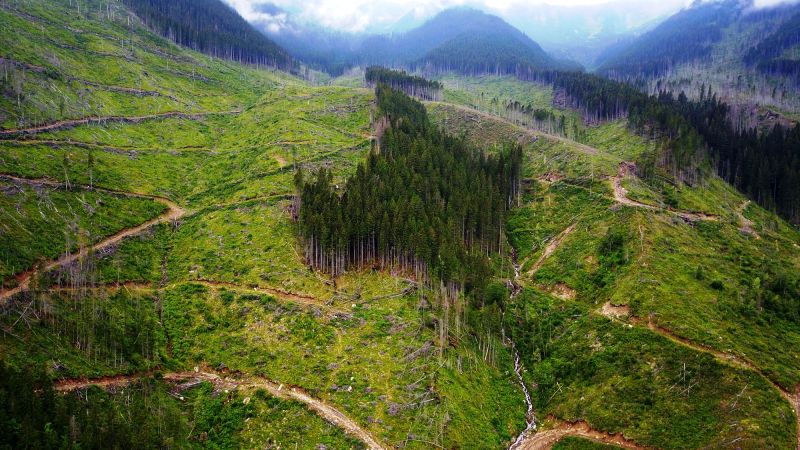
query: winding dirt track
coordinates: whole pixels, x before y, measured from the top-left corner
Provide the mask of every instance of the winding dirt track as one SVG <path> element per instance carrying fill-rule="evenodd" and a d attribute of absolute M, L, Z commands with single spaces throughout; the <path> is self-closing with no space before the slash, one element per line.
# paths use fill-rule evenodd
<path fill-rule="evenodd" d="M 118 191 L 81 185 L 80 188 L 130 197 L 147 198 L 164 204 L 168 209 L 159 216 L 137 226 L 123 229 L 91 246 L 70 254 L 64 255 L 44 265 L 43 270 L 48 271 L 71 263 L 86 256 L 90 250 L 95 252 L 116 244 L 127 237 L 136 235 L 151 227 L 161 223 L 176 220 L 186 215 L 187 211 L 168 199 L 163 197 Z M 37 274 L 37 269 L 33 268 L 16 276 L 19 285 L 11 289 L 0 289 L 0 307 L 15 295 L 29 289 L 31 279 Z M 28 179 L 5 175 L 0 175 L 0 179 L 4 179 L 35 186 L 64 187 L 63 183 L 45 179 Z"/>
<path fill-rule="evenodd" d="M 85 287 L 60 286 L 56 285 L 48 288 L 48 292 L 73 292 L 79 290 L 125 289 L 130 291 L 151 292 L 158 289 L 163 289 L 188 284 L 197 284 L 216 289 L 222 288 L 240 293 L 260 295 L 267 294 L 281 301 L 294 303 L 303 307 L 324 311 L 327 316 L 332 317 L 338 314 L 347 314 L 346 310 L 335 307 L 313 296 L 291 292 L 275 288 L 258 286 L 250 287 L 233 283 L 207 280 L 182 280 L 157 288 L 152 284 L 140 282 L 116 282 Z"/>
<path fill-rule="evenodd" d="M 662 208 L 650 205 L 633 200 L 627 197 L 627 190 L 621 185 L 622 181 L 625 177 L 632 176 L 635 169 L 635 164 L 627 162 L 621 162 L 617 175 L 610 178 L 613 186 L 614 200 L 618 203 L 629 206 L 658 211 L 665 211 L 675 215 L 688 222 L 709 221 L 716 221 L 720 219 L 717 216 L 699 212 L 692 212 L 677 210 L 670 208 Z"/>
<path fill-rule="evenodd" d="M 311 307 L 316 307 L 327 310 L 329 314 L 345 313 L 345 311 L 326 304 L 315 297 L 309 295 L 289 292 L 279 289 L 267 287 L 246 287 L 232 283 L 226 282 L 206 280 L 188 280 L 183 283 L 194 283 L 214 288 L 223 287 L 234 291 L 258 294 L 268 294 L 283 300 L 292 302 Z"/>
<path fill-rule="evenodd" d="M 796 414 L 797 450 L 800 450 L 800 386 L 798 386 L 795 393 L 791 392 L 775 382 L 765 373 L 752 362 L 732 354 L 727 353 L 702 345 L 677 335 L 672 331 L 660 326 L 656 325 L 652 320 L 648 319 L 647 327 L 654 332 L 666 337 L 674 342 L 700 352 L 704 352 L 710 354 L 720 361 L 727 363 L 733 366 L 750 370 L 760 375 L 776 389 L 780 392 L 783 397 L 788 401 L 793 408 Z M 631 318 L 635 323 L 641 320 L 637 318 Z"/>
<path fill-rule="evenodd" d="M 574 231 L 577 223 L 574 223 L 561 232 L 547 244 L 542 254 L 527 273 L 528 276 L 532 275 L 540 269 L 546 260 L 562 243 L 567 236 Z"/>
<path fill-rule="evenodd" d="M 382 450 L 387 449 L 378 440 L 354 421 L 336 408 L 324 402 L 309 395 L 301 389 L 296 387 L 287 387 L 264 378 L 248 376 L 240 378 L 224 378 L 216 373 L 204 372 L 176 372 L 164 374 L 163 379 L 174 384 L 196 381 L 206 381 L 211 383 L 219 390 L 232 390 L 240 388 L 263 389 L 269 392 L 274 397 L 298 401 L 304 404 L 322 418 L 363 442 L 370 450 Z M 67 392 L 86 388 L 95 385 L 105 389 L 125 386 L 151 373 L 135 375 L 124 375 L 91 379 L 67 379 L 55 383 L 55 390 L 59 392 Z"/>
<path fill-rule="evenodd" d="M 168 112 L 149 115 L 137 116 L 121 116 L 87 117 L 80 119 L 61 120 L 48 124 L 39 126 L 24 128 L 0 130 L 0 139 L 5 139 L 18 136 L 33 135 L 40 133 L 61 130 L 83 125 L 93 124 L 120 123 L 137 123 L 150 120 L 169 118 L 180 118 L 193 120 L 197 120 L 206 116 L 239 114 L 243 110 L 234 110 L 230 111 L 189 113 L 183 112 Z"/>
<path fill-rule="evenodd" d="M 520 450 L 547 450 L 553 447 L 555 443 L 567 436 L 574 436 L 588 439 L 597 442 L 616 445 L 623 448 L 637 450 L 644 450 L 648 448 L 639 445 L 627 439 L 621 435 L 615 435 L 598 431 L 593 429 L 585 422 L 580 421 L 575 423 L 561 422 L 557 427 L 528 435 L 517 448 Z"/>

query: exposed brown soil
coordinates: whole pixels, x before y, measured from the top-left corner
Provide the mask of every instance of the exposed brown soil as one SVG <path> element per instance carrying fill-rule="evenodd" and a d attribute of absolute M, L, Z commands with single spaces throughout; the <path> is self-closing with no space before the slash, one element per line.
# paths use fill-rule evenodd
<path fill-rule="evenodd" d="M 334 407 L 309 395 L 301 388 L 283 385 L 261 377 L 245 376 L 235 378 L 229 377 L 224 377 L 219 374 L 205 371 L 178 372 L 163 374 L 163 380 L 177 385 L 203 381 L 211 382 L 217 390 L 254 389 L 264 389 L 275 397 L 298 401 L 304 404 L 322 418 L 363 442 L 371 450 L 382 450 L 386 448 L 374 437 L 350 418 Z M 83 389 L 93 385 L 106 389 L 125 386 L 142 378 L 152 376 L 151 372 L 146 374 L 112 376 L 95 379 L 70 379 L 58 381 L 55 385 L 55 390 L 59 392 L 66 392 Z M 181 390 L 181 386 L 175 388 Z"/>
<path fill-rule="evenodd" d="M 543 175 L 537 178 L 537 181 L 544 183 L 552 183 L 560 181 L 565 178 L 563 174 L 556 172 L 548 172 Z"/>
<path fill-rule="evenodd" d="M 546 245 L 543 252 L 527 273 L 530 277 L 542 267 L 546 259 L 561 245 L 563 241 L 569 234 L 573 232 L 577 224 L 576 223 L 571 225 L 561 232 Z"/>
<path fill-rule="evenodd" d="M 548 290 L 551 294 L 563 300 L 574 300 L 577 294 L 575 290 L 563 283 L 557 283 Z"/>
<path fill-rule="evenodd" d="M 605 303 L 601 309 L 601 312 L 604 316 L 612 318 L 622 318 L 630 316 L 630 309 L 628 305 L 613 305 L 610 301 Z"/>
<path fill-rule="evenodd" d="M 677 210 L 670 208 L 662 208 L 650 205 L 633 200 L 627 197 L 627 190 L 622 185 L 622 180 L 627 177 L 633 177 L 636 166 L 630 162 L 621 162 L 617 175 L 610 178 L 613 186 L 614 200 L 619 203 L 624 205 L 657 211 L 665 211 L 675 215 L 688 222 L 709 221 L 717 221 L 719 218 L 715 215 L 698 212 L 692 212 Z"/>
<path fill-rule="evenodd" d="M 755 223 L 744 215 L 744 212 L 751 202 L 750 200 L 746 200 L 736 211 L 740 222 L 740 232 L 751 235 L 756 239 L 760 239 L 760 237 L 753 227 Z"/>
<path fill-rule="evenodd" d="M 711 354 L 720 360 L 736 366 L 751 370 L 759 374 L 777 389 L 787 401 L 791 404 L 795 411 L 797 422 L 796 430 L 797 434 L 797 450 L 800 450 L 800 386 L 797 387 L 793 393 L 776 383 L 771 379 L 759 368 L 749 361 L 728 353 L 723 352 L 694 342 L 690 340 L 677 335 L 671 331 L 654 323 L 652 320 L 648 320 L 648 328 L 678 343 L 698 351 L 705 352 Z"/>
<path fill-rule="evenodd" d="M 283 300 L 317 308 L 323 309 L 333 314 L 338 313 L 343 313 L 346 311 L 329 305 L 317 298 L 310 295 L 290 292 L 275 288 L 265 287 L 246 287 L 232 283 L 212 280 L 188 280 L 187 283 L 195 283 L 216 288 L 220 287 L 239 292 L 246 292 L 258 294 L 268 294 Z"/>
<path fill-rule="evenodd" d="M 560 440 L 568 436 L 575 436 L 585 438 L 597 442 L 616 445 L 625 449 L 644 450 L 648 448 L 640 445 L 639 445 L 627 439 L 621 434 L 612 434 L 595 430 L 589 426 L 586 422 L 580 421 L 573 423 L 562 421 L 554 428 L 537 432 L 526 437 L 519 446 L 518 449 L 523 450 L 546 450 L 550 449 Z"/>
<path fill-rule="evenodd" d="M 792 406 L 795 411 L 797 423 L 797 450 L 800 450 L 800 386 L 796 386 L 794 394 L 775 382 L 765 373 L 752 362 L 732 354 L 723 352 L 707 346 L 700 344 L 676 334 L 672 331 L 657 324 L 649 317 L 646 324 L 648 329 L 665 337 L 680 345 L 690 348 L 696 351 L 710 354 L 720 361 L 735 367 L 746 369 L 757 373 L 770 383 Z M 642 325 L 644 320 L 635 316 L 630 316 L 629 306 L 615 306 L 608 302 L 601 308 L 600 313 L 613 320 L 621 320 L 627 316 L 631 324 Z M 619 314 L 625 312 L 624 316 Z"/>
<path fill-rule="evenodd" d="M 137 226 L 123 229 L 93 245 L 73 253 L 62 256 L 45 264 L 42 270 L 46 272 L 71 263 L 86 256 L 90 250 L 96 252 L 108 247 L 115 245 L 127 237 L 136 235 L 151 227 L 161 223 L 177 220 L 185 215 L 186 211 L 175 203 L 166 198 L 142 194 L 123 192 L 86 186 L 75 186 L 85 189 L 131 197 L 148 198 L 161 203 L 167 206 L 167 211 L 157 217 Z M 32 268 L 15 276 L 18 285 L 11 289 L 0 289 L 0 305 L 4 304 L 16 294 L 28 290 L 31 280 L 37 273 L 37 268 Z M 64 187 L 63 183 L 45 179 L 27 179 L 1 174 L 0 178 L 35 186 Z"/>
<path fill-rule="evenodd" d="M 331 305 L 318 298 L 309 295 L 294 293 L 270 287 L 249 287 L 233 283 L 207 280 L 184 280 L 169 285 L 156 288 L 153 284 L 129 281 L 120 283 L 116 282 L 85 287 L 59 286 L 51 286 L 47 290 L 51 292 L 70 292 L 82 290 L 95 290 L 124 289 L 132 291 L 147 291 L 151 292 L 155 290 L 189 283 L 198 284 L 215 289 L 222 288 L 240 293 L 261 295 L 267 294 L 282 301 L 295 303 L 304 307 L 314 308 L 330 316 L 338 314 L 347 314 L 346 310 Z"/>

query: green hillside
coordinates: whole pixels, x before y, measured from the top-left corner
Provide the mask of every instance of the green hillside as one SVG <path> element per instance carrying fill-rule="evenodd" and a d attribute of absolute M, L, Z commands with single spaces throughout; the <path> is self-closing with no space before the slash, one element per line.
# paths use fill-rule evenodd
<path fill-rule="evenodd" d="M 561 449 L 608 448 L 605 444 L 637 448 L 791 448 L 797 444 L 796 387 L 800 386 L 798 285 L 800 232 L 716 178 L 697 186 L 640 180 L 628 164 L 656 153 L 655 144 L 631 132 L 623 121 L 585 124 L 580 113 L 560 106 L 554 89 L 508 78 L 442 75 L 443 101 L 418 104 L 396 92 L 395 128 L 417 132 L 406 175 L 440 171 L 438 187 L 411 177 L 405 196 L 414 202 L 413 186 L 427 186 L 432 197 L 470 180 L 470 173 L 448 176 L 446 159 L 473 150 L 463 168 L 492 166 L 507 143 L 522 148 L 521 195 L 503 206 L 488 205 L 491 241 L 455 249 L 479 271 L 449 303 L 445 287 L 392 264 L 351 267 L 337 276 L 310 268 L 294 213 L 297 206 L 295 175 L 330 171 L 329 192 L 343 192 L 362 164 L 387 164 L 373 148 L 407 149 L 404 134 L 381 131 L 386 107 L 371 89 L 313 85 L 287 74 L 224 61 L 176 45 L 145 28 L 120 2 L 38 0 L 2 4 L 0 24 L 17 32 L 0 36 L 3 66 L 0 135 L 0 447 L 19 448 L 461 448 L 508 448 L 532 420 L 538 429 L 522 435 L 523 446 L 556 441 Z M 455 227 L 450 209 L 423 222 L 442 235 Z M 482 177 L 485 198 L 492 199 L 491 178 Z M 396 139 L 395 147 L 378 147 L 383 139 Z"/>

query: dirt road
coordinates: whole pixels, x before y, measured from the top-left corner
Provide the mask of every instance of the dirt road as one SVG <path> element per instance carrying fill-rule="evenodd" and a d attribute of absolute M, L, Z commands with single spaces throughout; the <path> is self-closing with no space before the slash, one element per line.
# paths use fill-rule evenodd
<path fill-rule="evenodd" d="M 112 235 L 107 237 L 93 245 L 73 253 L 64 255 L 47 263 L 43 268 L 45 272 L 71 263 L 88 255 L 90 250 L 96 252 L 108 247 L 115 245 L 127 237 L 136 235 L 155 225 L 179 219 L 185 215 L 186 211 L 175 203 L 163 197 L 142 194 L 123 192 L 86 186 L 77 186 L 83 189 L 92 190 L 131 197 L 148 198 L 166 205 L 167 210 L 159 216 L 137 226 L 123 229 Z M 4 304 L 15 295 L 29 289 L 31 280 L 37 273 L 37 269 L 33 268 L 16 276 L 19 285 L 11 289 L 0 289 L 0 305 Z M 63 183 L 42 179 L 26 179 L 2 174 L 0 178 L 30 185 L 63 187 Z"/>
<path fill-rule="evenodd" d="M 377 439 L 346 415 L 334 407 L 309 395 L 300 388 L 287 386 L 260 377 L 244 376 L 240 378 L 224 377 L 216 373 L 197 371 L 199 372 L 177 372 L 164 374 L 163 379 L 171 383 L 177 384 L 195 381 L 206 381 L 211 383 L 219 390 L 250 389 L 263 389 L 269 392 L 274 397 L 298 401 L 304 404 L 322 418 L 363 442 L 370 450 L 382 450 L 386 449 Z M 124 375 L 91 379 L 73 379 L 63 380 L 55 383 L 55 390 L 59 392 L 67 392 L 86 388 L 93 385 L 106 389 L 125 386 L 143 377 L 151 376 L 149 373 L 134 375 Z"/>
<path fill-rule="evenodd" d="M 716 221 L 719 219 L 717 216 L 700 212 L 693 212 L 677 210 L 672 208 L 662 208 L 650 205 L 633 200 L 627 197 L 627 190 L 622 185 L 622 180 L 626 177 L 630 177 L 634 176 L 635 164 L 628 162 L 624 162 L 620 164 L 618 174 L 610 178 L 613 186 L 614 200 L 618 203 L 629 206 L 658 211 L 665 211 L 675 215 L 688 222 L 709 221 Z"/>
<path fill-rule="evenodd" d="M 554 444 L 563 438 L 569 436 L 582 437 L 597 442 L 616 445 L 625 449 L 644 450 L 648 447 L 640 446 L 621 435 L 613 435 L 608 433 L 600 432 L 591 428 L 586 422 L 580 421 L 575 423 L 561 422 L 557 427 L 528 435 L 520 444 L 516 449 L 523 450 L 547 450 L 553 447 Z"/>
<path fill-rule="evenodd" d="M 563 242 L 568 235 L 573 232 L 577 224 L 578 223 L 574 223 L 561 232 L 546 245 L 543 252 L 531 268 L 527 273 L 528 276 L 531 276 L 541 268 L 545 261 Z"/>
<path fill-rule="evenodd" d="M 796 387 L 794 394 L 778 384 L 768 377 L 763 371 L 750 361 L 729 353 L 723 352 L 680 336 L 668 329 L 658 325 L 649 317 L 646 324 L 648 329 L 665 337 L 678 344 L 713 356 L 718 360 L 731 366 L 750 370 L 760 375 L 776 389 L 780 392 L 783 397 L 788 401 L 795 411 L 797 423 L 796 427 L 797 435 L 797 450 L 800 450 L 800 386 Z M 597 312 L 611 319 L 623 323 L 622 319 L 630 315 L 630 309 L 627 305 L 615 306 L 608 302 Z M 629 319 L 632 324 L 640 324 L 645 321 L 638 317 L 630 316 Z"/>

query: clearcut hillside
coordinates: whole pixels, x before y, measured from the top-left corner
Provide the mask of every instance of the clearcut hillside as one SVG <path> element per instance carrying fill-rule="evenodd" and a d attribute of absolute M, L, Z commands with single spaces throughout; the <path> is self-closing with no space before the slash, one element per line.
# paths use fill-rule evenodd
<path fill-rule="evenodd" d="M 425 103 L 423 123 L 463 138 L 475 152 L 496 153 L 503 142 L 519 142 L 523 151 L 522 194 L 502 221 L 503 237 L 486 268 L 488 283 L 457 308 L 441 301 L 440 288 L 402 271 L 368 267 L 334 276 L 309 267 L 293 214 L 297 205 L 295 174 L 330 170 L 332 185 L 341 190 L 376 146 L 380 109 L 372 89 L 313 85 L 287 74 L 219 60 L 178 46 L 146 29 L 117 1 L 68 3 L 40 0 L 3 4 L 0 25 L 17 33 L 0 37 L 3 67 L 0 149 L 0 446 L 14 447 L 389 448 L 541 448 L 580 449 L 593 448 L 792 448 L 797 445 L 797 394 L 800 366 L 792 350 L 800 337 L 800 312 L 797 307 L 800 234 L 776 216 L 750 203 L 718 178 L 700 186 L 638 179 L 632 166 L 655 152 L 655 144 L 636 135 L 621 121 L 585 125 L 578 112 L 562 108 L 550 87 L 499 77 L 467 78 L 446 74 L 442 102 Z"/>

